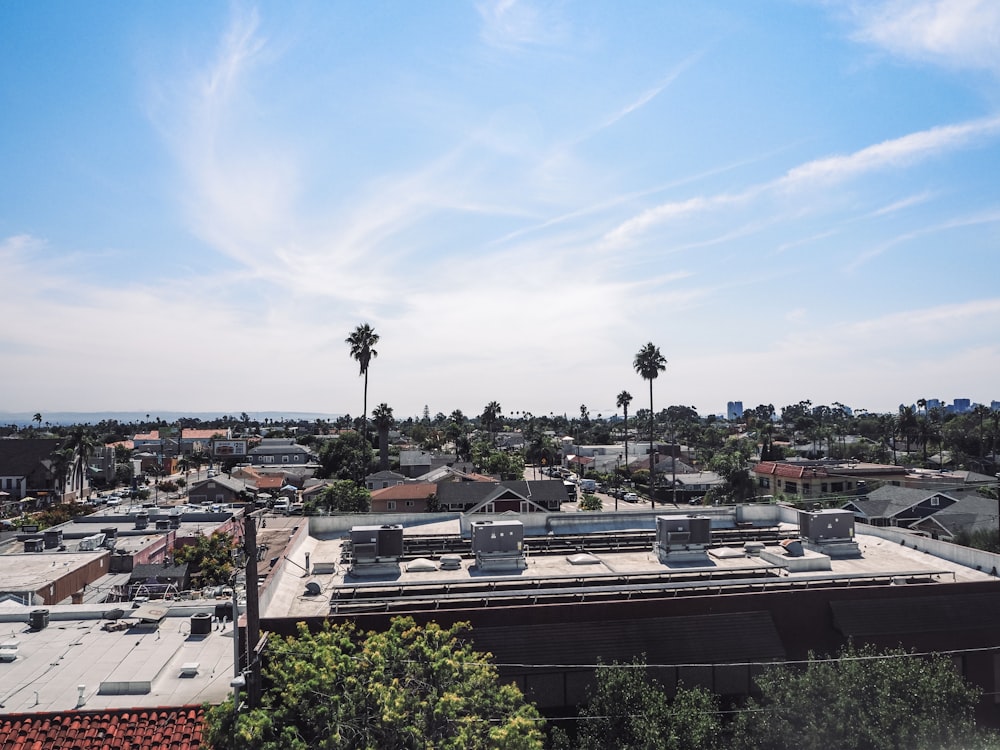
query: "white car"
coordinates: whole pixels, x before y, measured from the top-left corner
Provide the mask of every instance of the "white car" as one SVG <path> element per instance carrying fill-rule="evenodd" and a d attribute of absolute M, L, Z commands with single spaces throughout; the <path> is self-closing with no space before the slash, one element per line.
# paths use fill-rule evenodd
<path fill-rule="evenodd" d="M 112 496 L 107 499 L 107 505 L 112 506 L 116 506 L 121 504 L 121 499 L 117 497 Z"/>
<path fill-rule="evenodd" d="M 637 494 L 633 492 L 628 492 L 623 495 L 623 500 L 629 502 L 638 502 L 639 498 Z"/>

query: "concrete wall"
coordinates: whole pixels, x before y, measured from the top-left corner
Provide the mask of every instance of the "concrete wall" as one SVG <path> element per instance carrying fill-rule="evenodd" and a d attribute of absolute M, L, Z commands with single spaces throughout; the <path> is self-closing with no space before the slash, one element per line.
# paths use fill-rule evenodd
<path fill-rule="evenodd" d="M 405 529 L 431 524 L 455 521 L 461 517 L 460 513 L 393 513 L 348 514 L 325 516 L 308 516 L 309 535 L 319 538 L 335 538 L 343 535 L 355 526 L 368 525 L 401 524 Z"/>
<path fill-rule="evenodd" d="M 855 529 L 856 534 L 870 535 L 891 541 L 966 567 L 996 574 L 1000 573 L 1000 554 L 983 551 L 921 536 L 892 527 L 877 527 L 865 524 L 856 524 Z"/>

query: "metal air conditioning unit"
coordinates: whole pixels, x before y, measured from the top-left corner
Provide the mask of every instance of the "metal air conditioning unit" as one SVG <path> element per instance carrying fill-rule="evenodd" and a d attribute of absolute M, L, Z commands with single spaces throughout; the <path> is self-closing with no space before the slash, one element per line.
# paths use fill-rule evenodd
<path fill-rule="evenodd" d="M 522 521 L 512 520 L 499 520 L 497 521 L 475 521 L 471 523 L 472 550 L 476 560 L 476 566 L 480 569 L 523 569 L 527 567 L 524 551 L 524 529 Z"/>
<path fill-rule="evenodd" d="M 352 555 L 351 573 L 357 575 L 376 575 L 387 573 L 399 572 L 399 560 L 403 554 L 403 526 L 398 524 L 377 526 L 356 526 L 351 528 L 350 536 Z"/>
<path fill-rule="evenodd" d="M 707 548 L 711 541 L 711 518 L 706 516 L 689 515 L 685 516 L 656 516 L 656 551 L 660 562 L 707 562 Z"/>

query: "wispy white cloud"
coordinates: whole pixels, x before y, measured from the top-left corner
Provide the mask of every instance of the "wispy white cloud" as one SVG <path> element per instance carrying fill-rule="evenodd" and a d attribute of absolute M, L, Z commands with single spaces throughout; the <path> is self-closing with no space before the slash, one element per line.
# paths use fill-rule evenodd
<path fill-rule="evenodd" d="M 864 0 L 851 2 L 847 7 L 856 30 L 854 35 L 857 40 L 879 47 L 896 56 L 961 69 L 984 69 L 1000 75 L 1000 5 L 994 0 L 885 0 L 881 2 Z"/>
<path fill-rule="evenodd" d="M 513 50 L 530 47 L 544 47 L 559 46 L 565 43 L 569 35 L 567 24 L 557 5 L 529 0 L 486 0 L 476 5 L 482 21 L 481 34 L 484 41 L 491 46 L 508 50 Z"/>
<path fill-rule="evenodd" d="M 802 189 L 820 187 L 841 181 L 856 179 L 879 170 L 905 168 L 937 155 L 971 145 L 1000 134 L 1000 115 L 951 125 L 941 126 L 884 141 L 848 154 L 819 158 L 794 167 L 781 176 L 771 181 L 750 186 L 742 191 L 696 196 L 682 200 L 668 202 L 646 210 L 624 221 L 606 234 L 604 239 L 611 245 L 622 245 L 659 225 L 713 211 L 742 206 L 764 194 L 781 194 L 795 198 Z"/>
<path fill-rule="evenodd" d="M 1000 209 L 975 215 L 957 217 L 950 220 L 903 233 L 872 248 L 858 255 L 845 269 L 849 272 L 854 272 L 864 265 L 893 248 L 907 243 L 922 237 L 968 227 L 1000 222 Z"/>
<path fill-rule="evenodd" d="M 943 152 L 960 148 L 980 139 L 992 136 L 1000 132 L 1000 115 L 958 124 L 940 126 L 884 141 L 848 154 L 817 159 L 789 170 L 778 182 L 775 187 L 788 190 L 793 190 L 805 184 L 811 185 L 855 178 L 880 169 L 905 167 Z"/>

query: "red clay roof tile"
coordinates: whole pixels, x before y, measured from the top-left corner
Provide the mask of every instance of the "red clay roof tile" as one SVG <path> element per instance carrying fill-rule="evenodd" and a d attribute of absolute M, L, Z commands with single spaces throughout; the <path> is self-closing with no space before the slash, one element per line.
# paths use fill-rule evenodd
<path fill-rule="evenodd" d="M 83 711 L 31 714 L 10 714 L 0 717 L 0 748 L 19 750 L 87 750 L 126 748 L 133 750 L 196 750 L 203 748 L 204 708 L 200 706 L 164 707 L 152 710 Z"/>

